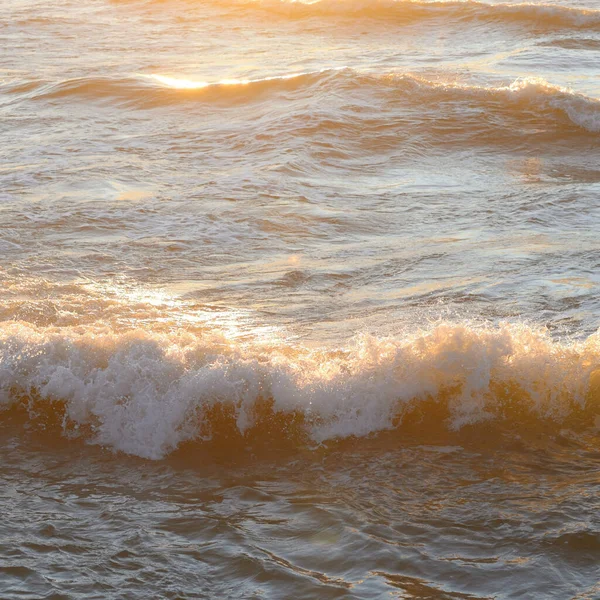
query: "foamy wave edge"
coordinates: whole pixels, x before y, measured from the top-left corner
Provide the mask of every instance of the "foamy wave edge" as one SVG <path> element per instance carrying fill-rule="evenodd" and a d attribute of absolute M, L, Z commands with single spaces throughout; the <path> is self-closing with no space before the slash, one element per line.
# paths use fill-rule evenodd
<path fill-rule="evenodd" d="M 600 133 L 600 100 L 575 91 L 569 88 L 552 84 L 540 77 L 529 77 L 517 79 L 509 85 L 495 86 L 481 86 L 457 83 L 434 82 L 415 76 L 405 76 L 415 84 L 418 88 L 427 90 L 431 94 L 442 94 L 459 99 L 479 100 L 482 104 L 502 102 L 502 107 L 508 109 L 512 106 L 518 109 L 533 108 L 543 113 L 549 111 L 557 111 L 563 114 L 575 125 L 591 133 Z"/>
<path fill-rule="evenodd" d="M 242 438 L 255 432 L 280 438 L 299 436 L 313 444 L 396 429 L 401 436 L 403 424 L 418 412 L 423 423 L 440 421 L 451 430 L 493 422 L 508 422 L 515 425 L 546 421 L 561 426 L 575 421 L 593 428 L 600 411 L 600 337 L 597 333 L 581 343 L 562 343 L 552 340 L 545 331 L 520 324 L 505 324 L 493 327 L 445 323 L 400 339 L 359 336 L 346 347 L 334 350 L 316 350 L 293 345 L 231 342 L 216 333 L 200 336 L 182 331 L 170 334 L 135 331 L 120 334 L 103 328 L 37 328 L 25 323 L 3 324 L 0 331 L 0 405 L 4 414 L 26 412 L 29 422 L 55 422 L 65 435 L 79 435 L 91 442 L 143 458 L 162 459 L 185 442 L 213 439 L 232 432 Z"/>

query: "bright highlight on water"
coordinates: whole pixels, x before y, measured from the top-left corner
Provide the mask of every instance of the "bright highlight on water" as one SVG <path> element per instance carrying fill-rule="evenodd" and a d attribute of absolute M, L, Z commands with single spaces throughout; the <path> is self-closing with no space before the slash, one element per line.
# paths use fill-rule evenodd
<path fill-rule="evenodd" d="M 600 241 L 600 9 L 590 0 L 543 2 L 359 0 L 79 0 L 16 0 L 0 5 L 0 478 L 0 598 L 227 598 L 600 599 Z"/>

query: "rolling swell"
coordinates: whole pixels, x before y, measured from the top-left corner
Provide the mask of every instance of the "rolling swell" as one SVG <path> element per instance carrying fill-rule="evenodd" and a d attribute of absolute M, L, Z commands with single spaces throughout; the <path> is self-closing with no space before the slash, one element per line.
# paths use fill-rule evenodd
<path fill-rule="evenodd" d="M 307 88 L 322 80 L 320 76 L 324 71 L 313 73 L 304 73 L 271 77 L 253 80 L 228 80 L 213 82 L 191 81 L 165 77 L 159 75 L 123 77 L 119 79 L 108 77 L 84 77 L 69 79 L 53 83 L 22 83 L 5 86 L 4 93 L 15 103 L 26 100 L 66 100 L 78 97 L 94 101 L 112 104 L 116 102 L 123 106 L 145 109 L 160 108 L 192 100 L 225 105 L 252 101 L 272 92 Z"/>
<path fill-rule="evenodd" d="M 569 29 L 600 29 L 600 10 L 578 8 L 539 3 L 491 4 L 475 0 L 447 1 L 390 0 L 386 1 L 350 0 L 345 1 L 333 0 L 322 0 L 310 3 L 277 0 L 241 2 L 235 5 L 236 15 L 241 8 L 252 13 L 261 11 L 284 18 L 295 19 L 320 18 L 329 18 L 374 19 L 396 24 L 408 24 L 428 19 L 440 19 L 469 23 L 474 21 L 507 24 L 517 24 L 543 30 L 560 28 Z"/>
<path fill-rule="evenodd" d="M 411 74 L 394 73 L 382 75 L 362 73 L 349 68 L 343 68 L 241 81 L 228 80 L 211 83 L 164 77 L 159 75 L 130 77 L 117 80 L 104 77 L 71 79 L 54 84 L 27 85 L 23 83 L 14 87 L 11 101 L 42 100 L 63 102 L 79 98 L 88 101 L 141 109 L 159 109 L 194 103 L 224 108 L 276 99 L 281 100 L 281 106 L 294 108 L 293 100 L 311 100 L 321 106 L 332 94 L 344 94 L 356 101 L 356 106 L 367 105 L 376 100 L 385 104 L 381 115 L 387 119 L 401 118 L 406 111 L 411 111 L 412 122 L 430 110 L 429 122 L 447 117 L 455 120 L 456 127 L 469 130 L 461 112 L 463 104 L 467 109 L 470 120 L 484 127 L 492 122 L 495 115 L 552 128 L 562 124 L 574 126 L 586 132 L 595 134 L 600 132 L 600 100 L 548 82 L 536 77 L 518 79 L 509 85 L 487 86 L 467 84 L 453 81 L 433 80 Z M 343 122 L 345 114 L 333 115 Z M 473 107 L 479 110 L 473 118 Z"/>
<path fill-rule="evenodd" d="M 347 347 L 331 350 L 305 348 L 274 341 L 234 342 L 215 331 L 200 335 L 187 332 L 165 333 L 134 330 L 120 333 L 107 327 L 43 328 L 13 322 L 0 328 L 0 405 L 5 419 L 20 413 L 27 421 L 124 452 L 151 459 L 162 459 L 186 441 L 239 440 L 306 445 L 351 437 L 359 438 L 387 430 L 401 436 L 409 431 L 426 441 L 432 430 L 488 427 L 504 423 L 516 431 L 542 431 L 598 426 L 600 407 L 600 337 L 596 334 L 579 343 L 554 342 L 545 332 L 521 324 L 486 327 L 447 323 L 401 338 L 358 337 Z"/>

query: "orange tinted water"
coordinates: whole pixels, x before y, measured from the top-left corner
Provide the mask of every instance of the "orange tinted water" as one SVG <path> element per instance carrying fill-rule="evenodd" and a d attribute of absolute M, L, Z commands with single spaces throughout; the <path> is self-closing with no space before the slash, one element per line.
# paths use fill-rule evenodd
<path fill-rule="evenodd" d="M 599 441 L 600 419 L 599 262 L 600 13 L 594 3 L 436 2 L 325 0 L 311 4 L 285 1 L 17 0 L 0 5 L 0 508 L 0 598 L 600 598 Z"/>

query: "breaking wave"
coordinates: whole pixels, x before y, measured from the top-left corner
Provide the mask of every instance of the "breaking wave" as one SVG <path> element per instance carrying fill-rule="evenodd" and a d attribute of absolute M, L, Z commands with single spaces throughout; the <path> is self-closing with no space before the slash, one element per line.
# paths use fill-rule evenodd
<path fill-rule="evenodd" d="M 454 430 L 506 423 L 514 430 L 542 427 L 590 428 L 598 425 L 600 409 L 600 337 L 596 334 L 579 343 L 554 342 L 546 332 L 519 323 L 490 327 L 445 323 L 400 339 L 360 336 L 344 348 L 314 349 L 271 341 L 235 342 L 213 331 L 202 335 L 183 331 L 155 333 L 139 330 L 121 332 L 102 327 L 42 328 L 23 323 L 4 323 L 0 330 L 0 403 L 4 416 L 20 414 L 28 421 L 126 453 L 152 459 L 162 459 L 185 442 L 223 439 L 311 445 L 352 437 L 359 438 L 389 430 L 400 437 L 410 430 L 426 440 L 430 429 L 443 428 Z"/>

